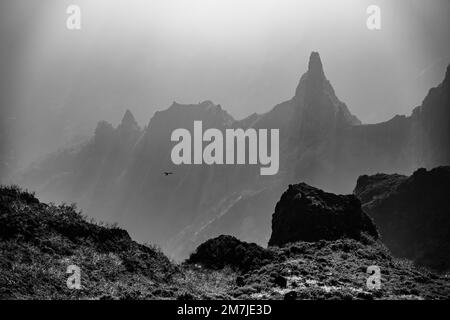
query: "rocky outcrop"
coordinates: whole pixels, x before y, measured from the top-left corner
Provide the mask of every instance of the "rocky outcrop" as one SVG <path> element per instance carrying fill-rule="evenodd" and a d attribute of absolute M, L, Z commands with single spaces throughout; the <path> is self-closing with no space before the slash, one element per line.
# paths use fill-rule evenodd
<path fill-rule="evenodd" d="M 290 185 L 288 189 L 282 196 L 275 209 L 272 220 L 272 234 L 269 242 L 269 246 L 279 246 L 294 242 L 301 241 L 312 242 L 322 240 L 336 240 L 342 238 L 361 239 L 363 232 L 374 238 L 378 238 L 378 233 L 375 226 L 371 220 L 361 208 L 360 202 L 354 195 L 337 195 L 325 192 L 319 189 L 301 183 L 296 185 Z"/>
<path fill-rule="evenodd" d="M 372 176 L 361 176 L 358 180 L 354 193 L 360 198 L 363 204 L 363 209 L 372 217 L 380 232 L 382 240 L 396 256 L 410 259 L 418 264 L 442 271 L 447 271 L 450 267 L 450 167 L 441 167 L 430 170 L 419 169 L 410 177 L 395 175 L 379 174 Z"/>
<path fill-rule="evenodd" d="M 275 257 L 274 253 L 259 246 L 253 243 L 247 243 L 239 240 L 231 236 L 223 235 L 207 241 L 200 245 L 187 261 L 190 264 L 198 264 L 211 269 L 222 269 L 227 266 L 233 269 L 238 270 L 247 271 L 267 263 Z"/>
<path fill-rule="evenodd" d="M 396 174 L 385 174 L 379 173 L 371 176 L 366 175 L 360 176 L 358 179 L 356 189 L 355 187 L 354 193 L 360 200 L 364 207 L 368 205 L 371 201 L 379 199 L 386 196 L 389 193 L 397 188 L 399 184 L 403 183 L 407 178 L 407 176 Z"/>

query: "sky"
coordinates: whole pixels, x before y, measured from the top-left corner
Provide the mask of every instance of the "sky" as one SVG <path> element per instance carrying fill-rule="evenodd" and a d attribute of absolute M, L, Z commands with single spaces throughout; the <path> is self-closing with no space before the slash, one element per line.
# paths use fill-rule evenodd
<path fill-rule="evenodd" d="M 98 120 L 108 120 L 117 125 L 126 109 L 130 109 L 142 126 L 146 126 L 155 111 L 167 108 L 174 101 L 187 104 L 210 100 L 220 105 L 237 119 L 268 111 L 275 105 L 292 97 L 301 75 L 306 71 L 310 51 L 319 51 L 326 75 L 334 87 L 337 95 L 363 123 L 375 123 L 388 120 L 397 114 L 410 114 L 413 108 L 420 104 L 430 88 L 440 83 L 450 62 L 450 45 L 448 39 L 450 27 L 450 1 L 446 0 L 215 0 L 56 0 L 3 0 L 1 4 L 0 40 L 2 44 L 0 54 L 0 153 L 14 152 L 16 164 L 25 165 L 39 156 L 92 134 Z M 67 30 L 67 7 L 72 4 L 81 7 L 81 30 Z M 381 30 L 369 30 L 366 25 L 368 5 L 378 5 L 381 9 Z"/>

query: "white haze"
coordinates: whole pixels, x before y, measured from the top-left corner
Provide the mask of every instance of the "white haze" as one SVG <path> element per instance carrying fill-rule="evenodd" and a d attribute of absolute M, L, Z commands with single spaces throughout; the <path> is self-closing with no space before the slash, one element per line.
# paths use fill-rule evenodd
<path fill-rule="evenodd" d="M 25 165 L 37 157 L 71 141 L 91 135 L 96 122 L 104 119 L 117 123 L 127 108 L 132 111 L 141 125 L 146 125 L 155 111 L 168 107 L 173 101 L 190 104 L 212 99 L 236 118 L 242 118 L 254 112 L 262 113 L 292 96 L 301 74 L 306 70 L 310 51 L 320 51 L 326 74 L 340 99 L 347 103 L 349 109 L 365 123 L 385 121 L 397 114 L 409 114 L 414 107 L 420 104 L 429 89 L 441 81 L 450 58 L 450 46 L 448 41 L 450 6 L 449 0 L 379 0 L 375 1 L 355 0 L 149 0 L 43 0 L 39 1 L 10 0 L 2 2 L 2 46 L 7 49 L 2 55 L 2 120 L 9 123 L 9 143 L 20 165 Z M 65 10 L 70 3 L 80 5 L 82 12 L 82 31 L 67 31 Z M 366 27 L 366 8 L 372 4 L 380 5 L 382 12 L 382 31 L 369 31 Z"/>

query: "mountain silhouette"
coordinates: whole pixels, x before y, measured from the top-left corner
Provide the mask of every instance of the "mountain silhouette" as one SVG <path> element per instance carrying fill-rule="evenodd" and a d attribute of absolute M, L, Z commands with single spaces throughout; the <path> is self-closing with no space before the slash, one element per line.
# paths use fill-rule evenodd
<path fill-rule="evenodd" d="M 138 241 L 150 241 L 160 245 L 173 257 L 184 258 L 200 243 L 215 236 L 226 233 L 245 241 L 267 244 L 270 234 L 270 217 L 282 191 L 289 185 L 303 181 L 308 184 L 334 193 L 351 193 L 359 176 L 378 172 L 411 174 L 416 168 L 450 164 L 450 151 L 448 145 L 450 139 L 449 70 L 442 84 L 430 90 L 421 107 L 415 108 L 411 116 L 397 116 L 384 123 L 364 125 L 336 95 L 331 83 L 327 79 L 319 53 L 313 52 L 310 57 L 308 69 L 301 78 L 292 98 L 277 105 L 267 113 L 253 115 L 237 121 L 220 106 L 208 101 L 192 105 L 185 105 L 174 102 L 168 109 L 156 112 L 143 131 L 137 125 L 131 112 L 127 111 L 121 124 L 116 128 L 104 121 L 99 124 L 92 139 L 79 147 L 51 155 L 25 172 L 19 184 L 35 190 L 44 201 L 76 202 L 97 219 L 118 222 L 129 230 Z M 191 129 L 196 120 L 202 121 L 204 130 L 211 128 L 222 130 L 230 128 L 280 129 L 280 172 L 274 176 L 260 176 L 258 166 L 241 165 L 237 166 L 173 165 L 170 156 L 172 145 L 170 138 L 172 131 L 179 128 Z M 169 180 L 160 172 L 176 172 Z"/>

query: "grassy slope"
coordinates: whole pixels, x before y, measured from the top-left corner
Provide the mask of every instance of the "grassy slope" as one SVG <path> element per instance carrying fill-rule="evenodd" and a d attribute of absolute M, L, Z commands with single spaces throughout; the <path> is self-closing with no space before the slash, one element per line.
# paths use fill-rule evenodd
<path fill-rule="evenodd" d="M 74 206 L 57 206 L 40 203 L 33 195 L 13 187 L 0 187 L 0 298 L 5 299 L 206 299 L 264 298 L 277 299 L 295 297 L 304 299 L 397 298 L 401 299 L 418 298 L 450 298 L 450 290 L 448 276 L 439 276 L 416 268 L 405 262 L 393 259 L 385 247 L 368 239 L 364 244 L 353 240 L 341 240 L 333 242 L 297 243 L 284 248 L 256 249 L 237 241 L 232 245 L 240 245 L 244 255 L 251 256 L 255 259 L 249 270 L 242 270 L 242 265 L 230 262 L 228 267 L 212 270 L 198 264 L 175 264 L 154 247 L 139 244 L 131 240 L 127 232 L 113 226 L 102 226 L 86 221 Z M 366 267 L 375 264 L 382 268 L 382 290 L 371 292 L 366 289 Z M 78 290 L 68 289 L 66 269 L 72 263 L 80 267 L 82 288 Z"/>
<path fill-rule="evenodd" d="M 277 262 L 272 262 L 244 275 L 244 286 L 233 296 L 243 298 L 250 298 L 275 299 L 293 297 L 300 299 L 448 299 L 450 295 L 450 282 L 447 276 L 433 274 L 425 270 L 416 269 L 409 261 L 394 259 L 382 244 L 369 239 L 364 243 L 348 239 L 344 239 L 332 242 L 322 241 L 314 243 L 295 243 L 280 249 L 275 249 L 280 258 Z M 373 264 L 381 268 L 381 289 L 373 291 L 367 288 L 367 268 Z M 287 281 L 286 286 L 279 279 L 280 275 Z"/>

